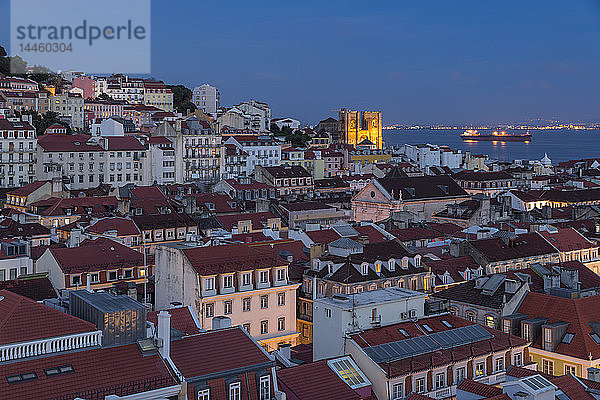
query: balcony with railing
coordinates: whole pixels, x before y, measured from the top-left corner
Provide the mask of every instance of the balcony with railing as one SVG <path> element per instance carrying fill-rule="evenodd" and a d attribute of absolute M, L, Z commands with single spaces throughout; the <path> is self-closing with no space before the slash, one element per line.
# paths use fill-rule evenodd
<path fill-rule="evenodd" d="M 38 356 L 48 354 L 97 346 L 101 345 L 102 331 L 95 331 L 71 335 L 18 343 L 4 345 L 0 346 L 0 362 L 11 360 Z"/>

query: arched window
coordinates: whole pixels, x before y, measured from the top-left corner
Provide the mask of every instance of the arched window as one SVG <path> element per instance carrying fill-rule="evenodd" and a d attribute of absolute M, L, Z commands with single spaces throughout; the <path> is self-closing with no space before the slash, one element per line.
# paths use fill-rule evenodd
<path fill-rule="evenodd" d="M 406 257 L 405 256 L 402 260 L 402 268 L 404 269 L 408 269 L 408 258 Z"/>
<path fill-rule="evenodd" d="M 363 275 L 367 275 L 368 274 L 368 270 L 369 268 L 368 263 L 364 263 L 362 264 L 361 265 L 361 272 Z"/>
<path fill-rule="evenodd" d="M 388 267 L 389 271 L 395 271 L 396 260 L 392 258 L 393 259 L 389 259 L 388 263 Z"/>

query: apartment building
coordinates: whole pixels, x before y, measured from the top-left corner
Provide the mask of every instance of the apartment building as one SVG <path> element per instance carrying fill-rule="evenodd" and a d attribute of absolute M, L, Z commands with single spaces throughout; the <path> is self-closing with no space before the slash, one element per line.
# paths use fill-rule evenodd
<path fill-rule="evenodd" d="M 50 111 L 58 113 L 61 116 L 69 118 L 71 127 L 74 129 L 84 129 L 84 100 L 81 95 L 72 93 L 63 93 L 65 94 L 55 95 L 50 98 Z"/>
<path fill-rule="evenodd" d="M 264 347 L 272 351 L 282 344 L 295 344 L 298 336 L 296 329 L 296 290 L 300 285 L 290 283 L 288 276 L 288 260 L 283 258 L 269 244 L 261 245 L 238 244 L 203 247 L 185 244 L 158 245 L 156 252 L 156 306 L 160 308 L 176 302 L 191 306 L 205 329 L 218 328 L 224 317 L 233 325 L 240 325 Z"/>
<path fill-rule="evenodd" d="M 136 284 L 147 282 L 147 277 L 153 274 L 152 266 L 144 263 L 144 258 L 142 253 L 107 238 L 99 238 L 91 240 L 86 240 L 76 247 L 69 247 L 59 248 L 49 247 L 36 262 L 36 271 L 41 272 L 48 272 L 48 276 L 54 288 L 60 291 L 67 289 L 76 290 L 88 286 L 94 290 L 110 288 L 121 282 Z"/>
<path fill-rule="evenodd" d="M 222 161 L 221 135 L 206 121 L 201 120 L 194 116 L 191 116 L 181 123 L 181 133 L 183 137 L 185 165 L 186 170 L 185 179 L 186 182 L 198 181 L 208 183 L 217 183 L 220 179 L 220 173 Z"/>
<path fill-rule="evenodd" d="M 40 92 L 18 91 L 0 91 L 0 103 L 2 103 L 4 108 L 14 111 L 35 111 L 41 113 L 49 112 L 49 94 L 45 91 Z"/>
<path fill-rule="evenodd" d="M 86 99 L 84 102 L 84 110 L 89 111 L 93 113 L 93 119 L 101 118 L 104 119 L 109 118 L 114 116 L 121 117 L 123 116 L 124 103 L 123 101 L 109 100 L 98 100 Z"/>
<path fill-rule="evenodd" d="M 600 322 L 596 311 L 600 305 L 600 296 L 596 295 L 577 299 L 553 296 L 548 294 L 530 292 L 525 298 L 514 314 L 503 317 L 502 322 L 502 331 L 521 336 L 525 340 L 531 343 L 527 361 L 536 363 L 537 371 L 551 375 L 571 374 L 581 378 L 590 378 L 588 368 L 597 368 L 600 363 Z"/>
<path fill-rule="evenodd" d="M 271 166 L 279 166 L 281 163 L 281 146 L 276 142 L 272 136 L 260 135 L 237 134 L 235 135 L 223 135 L 223 141 L 226 145 L 231 144 L 239 148 L 248 155 L 246 165 L 246 176 L 251 176 L 254 172 L 256 166 L 259 165 L 264 167 Z"/>
<path fill-rule="evenodd" d="M 450 398 L 456 396 L 457 387 L 465 378 L 486 384 L 497 385 L 505 381 L 506 370 L 512 365 L 523 366 L 528 357 L 527 348 L 528 340 L 476 324 L 449 314 L 443 314 L 371 329 L 351 334 L 346 341 L 345 353 L 352 356 L 373 386 L 373 391 L 378 399 L 392 400 L 403 399 L 413 392 L 434 399 Z"/>
<path fill-rule="evenodd" d="M 300 166 L 275 166 L 265 167 L 258 165 L 255 169 L 254 176 L 257 181 L 275 187 L 278 196 L 303 196 L 311 193 L 314 189 L 314 180 L 310 173 Z"/>
<path fill-rule="evenodd" d="M 38 180 L 49 180 L 55 177 L 62 178 L 68 182 L 71 189 L 86 189 L 96 187 L 100 184 L 104 183 L 116 186 L 121 186 L 131 183 L 138 185 L 145 185 L 149 176 L 144 173 L 149 167 L 149 161 L 146 147 L 134 136 L 95 137 L 83 134 L 68 135 L 64 134 L 49 134 L 44 136 L 38 141 L 36 163 L 36 176 Z"/>
<path fill-rule="evenodd" d="M 196 106 L 197 108 L 201 110 L 205 113 L 210 115 L 215 119 L 217 115 L 217 111 L 220 107 L 220 94 L 219 90 L 215 87 L 208 84 L 204 84 L 194 88 L 193 92 L 192 101 Z"/>
<path fill-rule="evenodd" d="M 173 112 L 173 92 L 161 81 L 156 81 L 144 80 L 143 83 L 144 95 L 143 104 L 149 106 L 153 106 L 167 112 Z"/>
<path fill-rule="evenodd" d="M 0 187 L 14 187 L 21 186 L 35 181 L 35 176 L 37 137 L 36 132 L 31 122 L 31 116 L 23 116 L 21 120 L 14 118 L 5 119 L 0 117 Z"/>

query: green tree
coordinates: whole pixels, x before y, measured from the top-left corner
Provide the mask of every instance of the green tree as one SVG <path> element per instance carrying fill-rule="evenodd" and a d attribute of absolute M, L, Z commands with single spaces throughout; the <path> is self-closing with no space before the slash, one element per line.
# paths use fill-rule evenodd
<path fill-rule="evenodd" d="M 194 112 L 197 108 L 192 101 L 192 91 L 184 85 L 167 85 L 168 88 L 172 90 L 173 94 L 173 106 L 176 111 L 185 115 L 189 112 Z"/>
<path fill-rule="evenodd" d="M 61 122 L 60 118 L 58 113 L 50 111 L 43 114 L 38 113 L 34 111 L 15 111 L 15 115 L 20 118 L 23 115 L 32 115 L 32 123 L 36 130 L 37 135 L 40 136 L 44 134 L 47 128 L 54 124 L 59 124 L 65 126 L 68 134 L 73 133 L 70 127 Z"/>

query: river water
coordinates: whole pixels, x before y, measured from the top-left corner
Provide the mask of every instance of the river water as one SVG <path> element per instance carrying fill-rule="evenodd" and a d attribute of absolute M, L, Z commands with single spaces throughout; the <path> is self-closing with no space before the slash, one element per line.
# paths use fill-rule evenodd
<path fill-rule="evenodd" d="M 470 150 L 472 154 L 486 154 L 492 159 L 507 161 L 518 159 L 527 159 L 532 160 L 541 159 L 546 152 L 554 164 L 560 161 L 575 159 L 600 157 L 600 130 L 530 130 L 533 139 L 528 143 L 520 142 L 464 142 L 460 137 L 463 129 L 445 130 L 417 129 L 403 129 L 401 130 L 384 130 L 383 135 L 386 146 L 396 146 L 404 144 L 421 144 L 425 143 L 450 146 L 452 148 L 465 151 Z M 518 129 L 517 133 L 525 132 Z"/>

